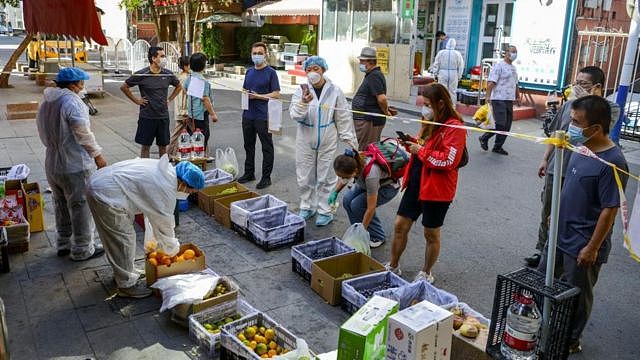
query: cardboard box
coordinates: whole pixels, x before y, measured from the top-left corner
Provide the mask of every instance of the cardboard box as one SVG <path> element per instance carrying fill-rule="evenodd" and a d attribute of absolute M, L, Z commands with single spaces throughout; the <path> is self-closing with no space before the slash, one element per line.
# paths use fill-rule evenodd
<path fill-rule="evenodd" d="M 155 266 L 150 264 L 148 260 L 145 263 L 145 274 L 147 285 L 149 286 L 156 282 L 157 279 L 174 275 L 196 272 L 206 269 L 205 255 L 195 244 L 182 244 L 180 247 L 180 253 L 181 253 L 188 249 L 193 249 L 196 254 L 194 259 L 171 264 L 172 265 L 161 265 Z"/>
<path fill-rule="evenodd" d="M 221 281 L 229 290 L 229 292 L 219 296 L 206 299 L 189 304 L 180 304 L 172 308 L 172 320 L 188 327 L 188 319 L 189 315 L 196 313 L 208 308 L 231 301 L 237 300 L 238 296 L 239 287 L 227 277 L 222 277 Z"/>
<path fill-rule="evenodd" d="M 489 360 L 493 359 L 486 353 L 486 347 L 488 339 L 488 329 L 480 329 L 478 337 L 472 339 L 460 335 L 459 330 L 454 332 L 452 335 L 451 359 L 456 360 Z"/>
<path fill-rule="evenodd" d="M 240 193 L 248 192 L 250 190 L 242 185 L 236 182 L 231 182 L 231 183 L 215 185 L 206 187 L 199 191 L 197 195 L 198 201 L 198 207 L 202 210 L 209 215 L 214 215 L 214 201 L 219 198 Z M 236 187 L 238 191 L 236 193 L 219 195 L 219 194 L 227 189 Z"/>
<path fill-rule="evenodd" d="M 453 314 L 427 301 L 423 301 L 395 314 L 390 317 L 388 323 L 387 347 L 386 360 L 422 359 L 429 360 L 449 360 L 451 355 L 451 349 L 453 326 Z"/>
<path fill-rule="evenodd" d="M 29 223 L 31 232 L 37 232 L 44 231 L 44 211 L 43 213 L 44 201 L 38 183 L 29 183 L 23 185 L 24 192 L 25 194 L 26 210 L 27 219 Z"/>
<path fill-rule="evenodd" d="M 6 180 L 5 183 L 5 199 L 15 201 L 18 205 L 22 207 L 23 213 L 26 219 L 26 211 L 25 213 L 26 205 L 25 196 L 22 182 L 18 180 Z"/>
<path fill-rule="evenodd" d="M 227 228 L 231 228 L 230 209 L 230 204 L 236 201 L 248 199 L 253 198 L 260 196 L 260 195 L 254 192 L 243 192 L 218 198 L 214 200 L 214 216 L 217 221 Z"/>
<path fill-rule="evenodd" d="M 399 306 L 396 301 L 378 296 L 373 296 L 369 301 L 341 326 L 339 336 L 337 360 L 380 360 L 385 358 L 388 323 L 388 318 L 398 311 Z"/>
<path fill-rule="evenodd" d="M 341 255 L 313 262 L 311 272 L 311 288 L 331 305 L 338 305 L 341 300 L 341 287 L 342 281 L 358 276 L 386 270 L 383 265 L 370 257 L 358 252 Z"/>

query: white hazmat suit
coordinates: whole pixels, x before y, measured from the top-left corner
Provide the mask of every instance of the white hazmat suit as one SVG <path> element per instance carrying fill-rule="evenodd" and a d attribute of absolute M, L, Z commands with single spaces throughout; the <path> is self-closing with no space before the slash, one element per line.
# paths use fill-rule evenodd
<path fill-rule="evenodd" d="M 458 87 L 458 83 L 464 72 L 464 61 L 460 52 L 456 50 L 455 51 L 456 43 L 455 39 L 451 38 L 447 41 L 445 49 L 438 51 L 431 68 L 437 70 L 437 81 L 448 89 L 453 103 L 455 104 L 457 98 L 456 91 Z"/>
<path fill-rule="evenodd" d="M 91 131 L 88 108 L 77 94 L 69 89 L 55 88 L 46 88 L 44 92 L 44 100 L 39 109 L 37 117 L 37 125 L 39 136 L 46 149 L 45 172 L 51 190 L 54 203 L 57 233 L 57 250 L 70 250 L 70 257 L 75 260 L 83 260 L 94 254 L 94 226 L 85 195 L 85 184 L 91 174 L 96 168 L 94 158 L 101 154 L 102 149 L 97 143 L 94 135 Z"/>
<path fill-rule="evenodd" d="M 300 210 L 311 210 L 323 215 L 332 215 L 332 210 L 328 203 L 328 198 L 337 183 L 337 177 L 332 168 L 333 162 L 339 139 L 357 150 L 358 146 L 351 114 L 348 110 L 350 107 L 347 102 L 342 90 L 325 77 L 325 82 L 319 100 L 310 83 L 309 91 L 313 96 L 313 100 L 306 104 L 302 102 L 302 91 L 299 87 L 292 98 L 290 109 L 290 117 L 298 123 L 296 139 L 296 166 L 297 180 L 300 192 Z"/>
<path fill-rule="evenodd" d="M 119 288 L 127 288 L 135 285 L 139 275 L 134 268 L 136 248 L 136 234 L 133 225 L 135 214 L 142 213 L 147 217 L 152 228 L 154 237 L 158 243 L 158 248 L 171 257 L 179 252 L 179 243 L 174 233 L 175 222 L 174 213 L 177 191 L 177 178 L 175 169 L 169 162 L 167 155 L 159 159 L 134 159 L 120 162 L 96 171 L 91 177 L 88 184 L 87 197 L 92 212 L 109 261 L 113 268 L 115 280 Z"/>

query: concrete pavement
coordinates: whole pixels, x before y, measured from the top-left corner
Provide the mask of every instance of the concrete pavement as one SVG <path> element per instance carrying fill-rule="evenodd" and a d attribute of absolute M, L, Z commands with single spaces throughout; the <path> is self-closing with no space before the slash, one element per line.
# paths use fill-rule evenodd
<path fill-rule="evenodd" d="M 55 256 L 55 229 L 50 195 L 45 195 L 47 232 L 33 234 L 29 253 L 11 256 L 12 273 L 0 275 L 0 296 L 5 301 L 13 359 L 74 358 L 198 358 L 185 331 L 171 322 L 165 314 L 158 314 L 159 302 L 156 298 L 133 301 L 111 298 L 111 271 L 104 258 L 78 264 Z M 512 154 L 506 157 L 480 151 L 475 134 L 468 134 L 469 164 L 461 172 L 458 193 L 445 222 L 441 257 L 434 271 L 438 286 L 453 293 L 485 315 L 490 316 L 496 275 L 520 268 L 524 257 L 530 254 L 534 246 L 539 218 L 539 192 L 543 183 L 534 175 L 544 148 L 539 145 L 511 138 L 504 147 Z M 218 224 L 199 210 L 193 208 L 182 215 L 177 236 L 184 242 L 194 242 L 206 251 L 208 265 L 215 271 L 233 277 L 250 303 L 272 316 L 295 334 L 308 340 L 313 350 L 321 352 L 336 349 L 339 325 L 348 317 L 340 309 L 329 306 L 290 270 L 290 254 L 288 249 L 266 253 Z M 623 249 L 619 226 L 617 226 L 610 263 L 604 266 L 597 287 L 593 314 L 584 336 L 584 352 L 573 359 L 637 359 L 640 354 L 630 337 L 636 327 L 632 320 L 637 310 L 636 295 L 640 289 L 640 281 L 633 274 L 639 269 Z M 106 98 L 92 100 L 101 113 L 92 118 L 94 131 L 110 163 L 135 157 L 139 149 L 133 142 L 137 117 L 137 108 L 120 95 L 118 82 L 106 81 Z M 0 119 L 0 167 L 26 162 L 32 169 L 31 180 L 46 184 L 43 168 L 44 153 L 32 120 L 7 121 L 2 115 Z M 212 148 L 231 146 L 235 148 L 241 168 L 244 158 L 240 125 L 239 96 L 236 90 L 242 84 L 236 80 L 216 80 L 215 104 L 221 121 L 212 128 Z M 276 164 L 273 176 L 274 184 L 268 192 L 284 200 L 296 212 L 298 194 L 295 185 L 295 126 L 285 113 L 283 134 L 276 137 Z M 420 267 L 424 250 L 421 227 L 415 225 L 410 235 L 410 245 L 401 262 L 405 278 L 411 280 Z M 6 103 L 39 100 L 42 88 L 23 78 L 13 78 L 14 90 L 0 90 L 0 109 Z M 306 240 L 342 235 L 348 226 L 346 215 L 339 209 L 337 220 L 325 229 L 309 223 L 306 230 Z M 392 231 L 393 219 L 400 200 L 399 196 L 378 211 L 389 235 Z M 625 151 L 635 173 L 639 172 L 640 148 L 637 143 L 624 142 Z M 537 120 L 515 122 L 513 131 L 531 134 L 541 134 Z M 418 126 L 399 122 L 389 124 L 383 133 L 392 137 L 397 129 L 412 134 Z M 387 261 L 390 247 L 390 242 L 372 252 L 379 261 Z M 630 181 L 627 197 L 633 199 L 637 184 Z"/>

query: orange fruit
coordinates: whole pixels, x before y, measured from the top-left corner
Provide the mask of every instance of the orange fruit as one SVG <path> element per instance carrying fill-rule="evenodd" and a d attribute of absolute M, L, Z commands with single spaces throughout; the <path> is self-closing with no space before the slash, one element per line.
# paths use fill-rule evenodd
<path fill-rule="evenodd" d="M 156 258 L 158 254 L 156 253 L 158 252 L 154 251 L 150 253 L 149 252 L 148 257 L 149 259 Z"/>
<path fill-rule="evenodd" d="M 268 345 L 270 349 L 274 350 L 277 349 L 278 345 L 273 341 L 271 341 Z"/>
<path fill-rule="evenodd" d="M 275 335 L 275 331 L 272 329 L 266 329 L 264 334 L 267 339 L 270 340 L 274 340 L 276 336 Z"/>
<path fill-rule="evenodd" d="M 155 257 L 151 257 L 153 258 L 149 258 L 148 261 L 152 266 L 157 266 L 158 264 L 158 263 Z"/>
<path fill-rule="evenodd" d="M 165 255 L 164 257 L 163 255 L 161 262 L 159 262 L 163 265 L 167 265 L 165 266 L 171 265 L 172 262 L 170 257 Z"/>
<path fill-rule="evenodd" d="M 271 350 L 268 351 L 268 355 L 271 357 L 276 356 L 274 355 L 278 355 L 277 354 L 276 350 L 271 349 Z"/>
<path fill-rule="evenodd" d="M 260 358 L 268 358 L 270 357 L 266 354 L 264 354 L 260 356 L 262 357 Z"/>
<path fill-rule="evenodd" d="M 190 260 L 194 258 L 195 256 L 195 251 L 191 249 L 186 249 L 188 250 L 185 250 L 183 254 L 182 254 L 185 260 Z"/>
<path fill-rule="evenodd" d="M 258 345 L 256 341 L 251 341 L 249 345 L 249 346 L 252 350 L 255 349 L 256 349 L 257 345 Z"/>
<path fill-rule="evenodd" d="M 175 262 L 181 262 L 185 261 L 185 257 L 184 259 L 183 255 L 180 255 L 176 257 Z"/>

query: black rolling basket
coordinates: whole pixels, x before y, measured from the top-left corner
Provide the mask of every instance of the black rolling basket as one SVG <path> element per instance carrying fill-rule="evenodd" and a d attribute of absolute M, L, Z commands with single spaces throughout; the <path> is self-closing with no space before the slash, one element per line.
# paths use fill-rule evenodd
<path fill-rule="evenodd" d="M 516 301 L 514 295 L 526 291 L 533 295 L 534 300 L 541 313 L 543 313 L 544 299 L 548 297 L 551 308 L 550 319 L 549 336 L 545 339 L 541 339 L 542 331 L 542 325 L 539 334 L 539 341 L 536 347 L 536 353 L 539 360 L 551 360 L 566 359 L 569 354 L 570 325 L 573 318 L 576 301 L 580 290 L 568 283 L 556 280 L 552 287 L 545 286 L 545 275 L 537 271 L 528 268 L 524 268 L 504 275 L 498 275 L 486 351 L 493 359 L 504 359 L 500 350 L 501 343 L 506 326 L 506 319 L 508 308 Z M 539 342 L 545 340 L 545 345 Z"/>

